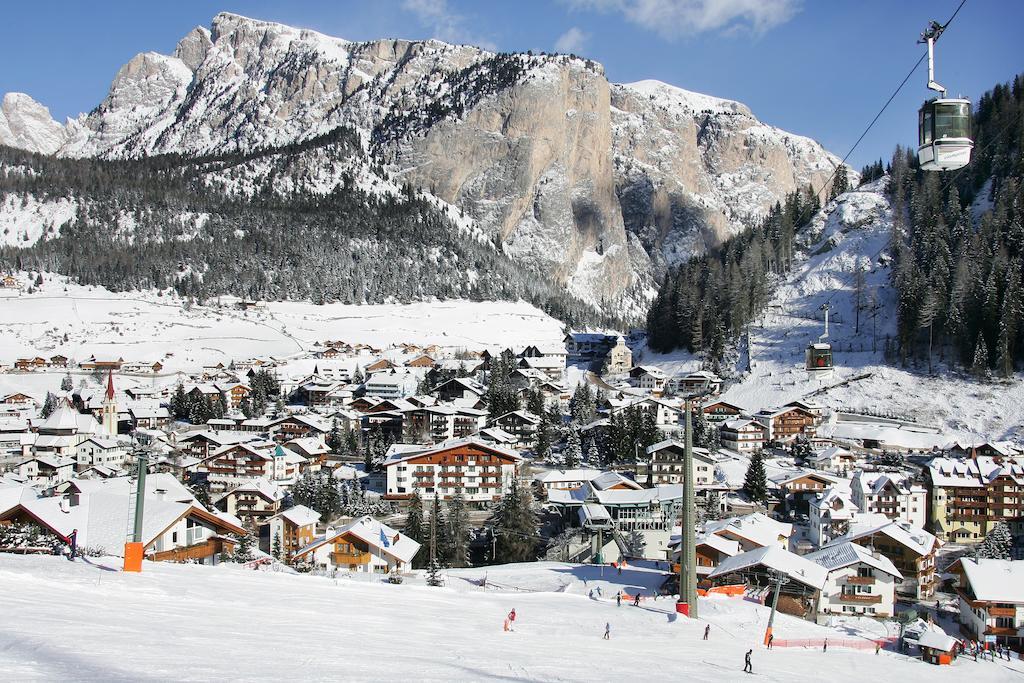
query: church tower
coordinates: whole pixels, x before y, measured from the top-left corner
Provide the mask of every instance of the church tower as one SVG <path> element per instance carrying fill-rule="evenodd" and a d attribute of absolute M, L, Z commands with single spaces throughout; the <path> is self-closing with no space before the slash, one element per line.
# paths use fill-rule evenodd
<path fill-rule="evenodd" d="M 118 434 L 118 415 L 111 369 L 108 374 L 108 382 L 102 407 L 102 422 L 104 434 L 113 436 Z"/>

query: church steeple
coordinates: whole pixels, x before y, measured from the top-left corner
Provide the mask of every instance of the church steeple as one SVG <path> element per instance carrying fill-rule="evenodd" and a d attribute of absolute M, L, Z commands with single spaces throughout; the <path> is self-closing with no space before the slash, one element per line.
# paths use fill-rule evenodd
<path fill-rule="evenodd" d="M 113 380 L 112 370 L 108 372 L 108 379 L 107 386 L 102 406 L 103 428 L 104 433 L 113 436 L 118 434 L 118 417 Z"/>

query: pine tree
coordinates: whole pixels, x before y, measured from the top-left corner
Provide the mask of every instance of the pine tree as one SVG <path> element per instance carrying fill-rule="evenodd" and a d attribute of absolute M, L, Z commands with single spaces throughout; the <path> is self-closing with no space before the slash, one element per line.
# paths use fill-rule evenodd
<path fill-rule="evenodd" d="M 567 441 L 564 453 L 565 467 L 568 469 L 574 469 L 579 467 L 583 459 L 582 446 L 579 431 L 575 428 L 570 427 L 568 432 Z"/>
<path fill-rule="evenodd" d="M 427 553 L 424 549 L 426 539 L 424 532 L 425 523 L 422 500 L 418 492 L 414 492 L 409 500 L 409 504 L 406 522 L 402 530 L 403 534 L 421 544 L 421 548 L 413 559 L 413 568 L 423 568 L 428 560 Z"/>
<path fill-rule="evenodd" d="M 539 415 L 540 419 L 535 432 L 535 439 L 534 452 L 535 458 L 543 460 L 550 457 L 554 439 L 555 426 L 553 423 L 551 413 L 547 409 L 543 409 Z"/>
<path fill-rule="evenodd" d="M 720 519 L 722 515 L 721 510 L 721 495 L 717 490 L 711 489 L 708 494 L 703 507 L 704 517 L 707 520 L 715 520 Z"/>
<path fill-rule="evenodd" d="M 508 490 L 503 496 L 492 518 L 493 531 L 496 536 L 494 563 L 530 562 L 536 559 L 536 550 L 539 537 L 539 525 L 533 510 L 533 500 L 530 491 L 521 487 L 516 477 L 512 482 Z"/>
<path fill-rule="evenodd" d="M 345 441 L 342 437 L 337 418 L 333 418 L 331 429 L 325 441 L 333 454 L 341 454 L 345 445 Z"/>
<path fill-rule="evenodd" d="M 66 374 L 62 380 L 61 386 L 61 390 L 65 392 L 72 391 L 73 387 L 73 381 L 70 374 Z"/>
<path fill-rule="evenodd" d="M 633 529 L 625 538 L 628 557 L 634 558 L 642 558 L 645 556 L 646 542 L 643 532 L 638 529 Z"/>
<path fill-rule="evenodd" d="M 254 536 L 250 533 L 245 533 L 238 537 L 238 539 L 233 557 L 233 561 L 240 563 L 246 563 L 254 560 Z"/>
<path fill-rule="evenodd" d="M 756 503 L 764 504 L 767 500 L 768 493 L 766 472 L 764 464 L 764 451 L 758 450 L 751 455 L 750 463 L 747 470 L 744 481 L 743 490 L 750 500 Z"/>
<path fill-rule="evenodd" d="M 989 359 L 987 346 L 983 337 L 979 334 L 976 344 L 971 369 L 972 374 L 979 379 L 985 379 L 989 377 Z"/>
<path fill-rule="evenodd" d="M 468 512 L 466 507 L 464 498 L 460 492 L 455 494 L 448 503 L 447 518 L 447 524 L 448 530 L 445 536 L 448 545 L 444 553 L 450 566 L 455 568 L 466 567 L 470 566 L 469 556 L 470 546 L 470 532 Z"/>
<path fill-rule="evenodd" d="M 975 549 L 975 558 L 982 558 L 1008 560 L 1012 558 L 1013 537 L 1008 525 L 1004 522 L 997 522 L 989 531 L 983 540 Z"/>
<path fill-rule="evenodd" d="M 55 396 L 51 393 L 47 392 L 45 400 L 40 412 L 40 416 L 44 419 L 48 417 L 53 413 L 57 406 L 57 401 Z"/>
<path fill-rule="evenodd" d="M 444 522 L 438 495 L 434 494 L 429 525 L 429 557 L 427 569 L 427 584 L 431 586 L 442 586 L 441 568 L 444 563 L 440 550 L 444 544 L 443 540 L 440 536 L 440 531 L 444 526 Z"/>
<path fill-rule="evenodd" d="M 283 554 L 282 541 L 280 532 L 275 532 L 272 544 L 271 555 L 279 561 L 283 561 Z"/>
<path fill-rule="evenodd" d="M 185 420 L 189 415 L 189 406 L 188 399 L 185 393 L 183 385 L 179 383 L 176 388 L 169 405 L 169 411 L 176 420 Z"/>
<path fill-rule="evenodd" d="M 254 412 L 248 394 L 244 395 L 239 404 L 239 408 L 243 415 L 247 418 L 251 418 L 254 416 Z"/>

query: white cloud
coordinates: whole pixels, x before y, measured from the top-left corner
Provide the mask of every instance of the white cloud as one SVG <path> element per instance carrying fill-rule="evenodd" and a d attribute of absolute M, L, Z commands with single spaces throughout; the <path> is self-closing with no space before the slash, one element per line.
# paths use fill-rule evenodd
<path fill-rule="evenodd" d="M 584 51 L 586 42 L 589 38 L 588 34 L 584 32 L 579 28 L 574 26 L 570 28 L 557 39 L 554 45 L 555 52 L 562 53 L 570 53 L 579 55 Z"/>
<path fill-rule="evenodd" d="M 630 22 L 653 31 L 666 38 L 671 39 L 712 31 L 730 33 L 745 31 L 761 34 L 790 20 L 799 9 L 801 0 L 566 0 L 574 8 L 620 13 Z"/>
<path fill-rule="evenodd" d="M 471 33 L 465 26 L 465 18 L 457 12 L 451 9 L 446 0 L 403 0 L 402 8 L 416 15 L 420 23 L 432 30 L 432 37 L 449 43 L 468 44 L 475 45 L 487 50 L 496 51 L 496 47 L 493 42 Z"/>

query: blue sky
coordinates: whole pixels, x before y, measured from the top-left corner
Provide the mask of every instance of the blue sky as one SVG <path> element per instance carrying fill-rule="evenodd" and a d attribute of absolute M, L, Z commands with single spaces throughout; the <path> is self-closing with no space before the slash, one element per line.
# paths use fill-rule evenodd
<path fill-rule="evenodd" d="M 189 0 L 174 3 L 107 0 L 99 2 L 6 2 L 0 36 L 0 91 L 25 91 L 47 106 L 58 120 L 99 104 L 118 68 L 142 50 L 170 53 L 181 36 L 196 25 L 207 25 L 219 10 L 310 28 L 354 41 L 383 37 L 430 38 L 478 44 L 505 51 L 571 51 L 603 62 L 611 80 L 621 82 L 653 78 L 692 90 L 743 101 L 762 120 L 816 139 L 837 154 L 844 155 L 921 53 L 915 39 L 931 18 L 945 22 L 960 0 L 487 0 L 379 0 L 367 1 L 323 0 L 284 3 L 267 0 Z M 1024 68 L 1020 29 L 1024 24 L 1024 2 L 1013 0 L 969 0 L 939 44 L 937 79 L 952 91 L 976 97 L 995 83 L 1009 80 Z M 895 143 L 911 144 L 915 137 L 916 108 L 927 94 L 923 65 L 849 161 L 856 167 L 881 156 L 888 159 Z"/>

